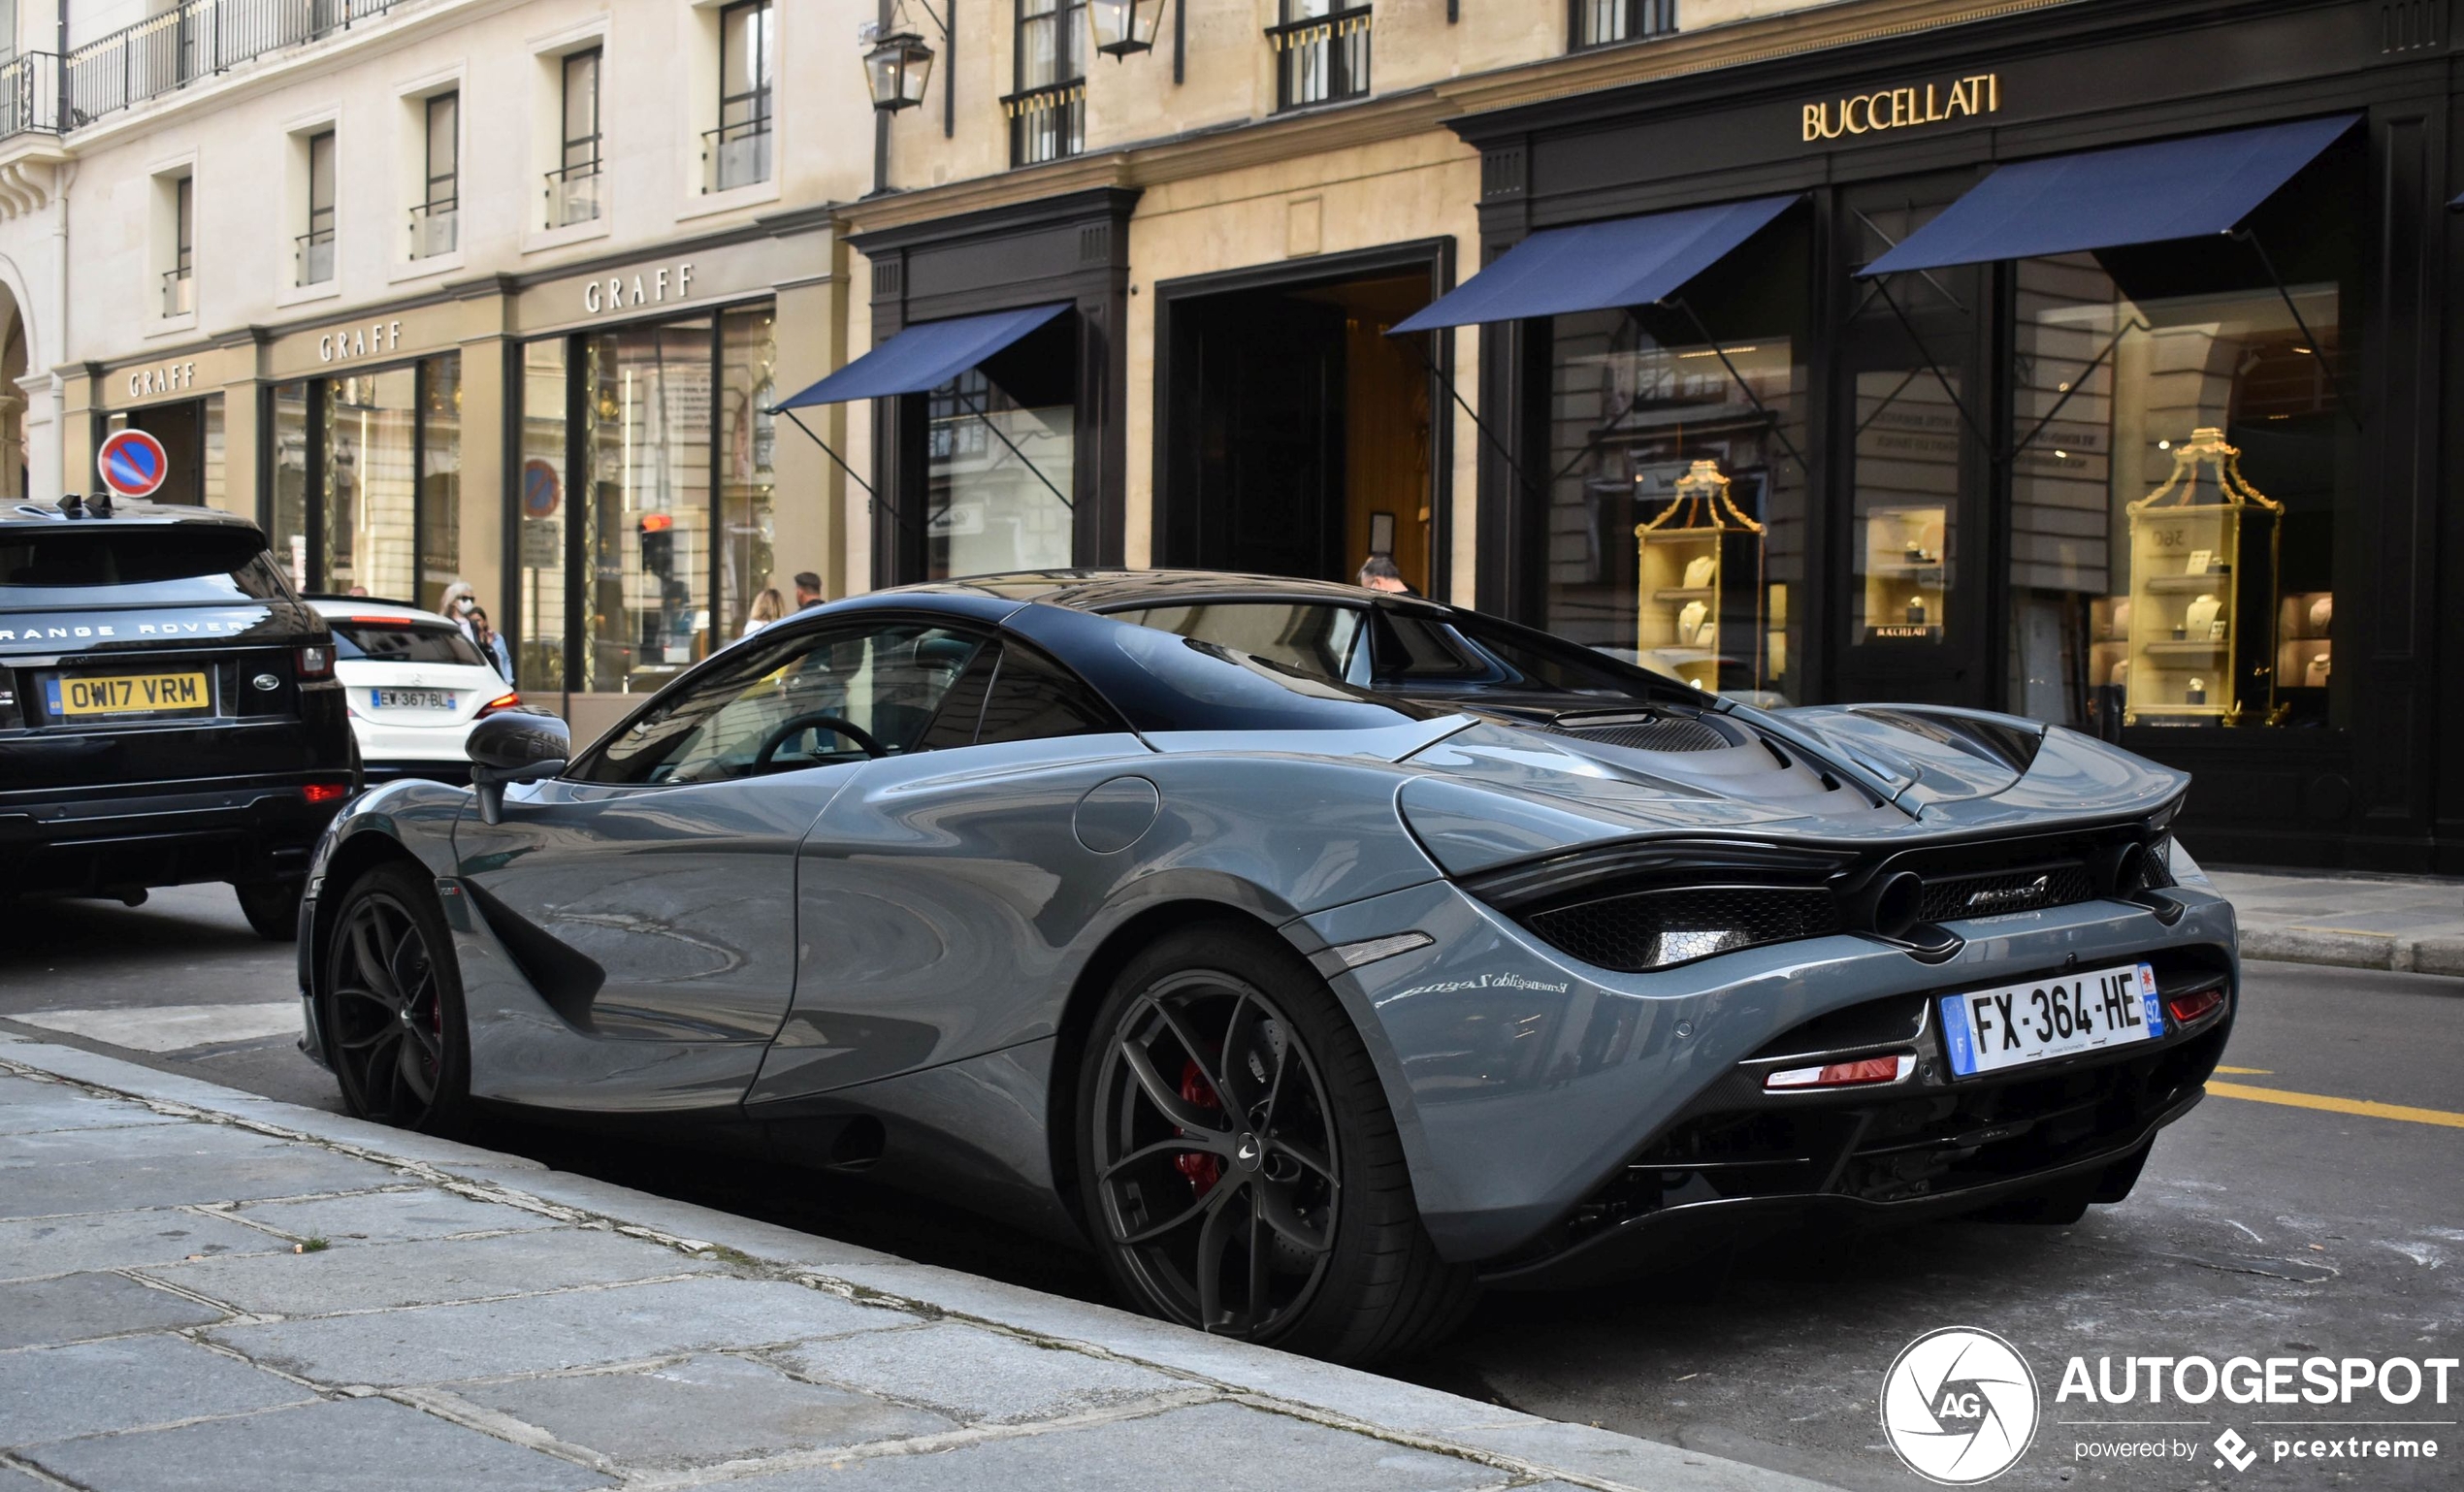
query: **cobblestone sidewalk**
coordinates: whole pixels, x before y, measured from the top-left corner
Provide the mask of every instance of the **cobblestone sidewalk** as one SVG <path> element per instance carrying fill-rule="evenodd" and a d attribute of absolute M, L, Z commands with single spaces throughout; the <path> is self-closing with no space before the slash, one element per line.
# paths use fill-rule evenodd
<path fill-rule="evenodd" d="M 2464 882 L 2392 877 L 2214 870 L 2210 876 L 2237 909 L 2242 956 L 2250 958 L 2464 976 Z"/>
<path fill-rule="evenodd" d="M 70 1049 L 0 1037 L 0 1489 L 433 1489 L 548 1492 L 599 1487 L 896 1488 L 1348 1489 L 1648 1488 L 1683 1492 L 1803 1492 L 1816 1484 L 1673 1447 L 1550 1421 L 591 1182 L 503 1155 L 355 1122 Z"/>

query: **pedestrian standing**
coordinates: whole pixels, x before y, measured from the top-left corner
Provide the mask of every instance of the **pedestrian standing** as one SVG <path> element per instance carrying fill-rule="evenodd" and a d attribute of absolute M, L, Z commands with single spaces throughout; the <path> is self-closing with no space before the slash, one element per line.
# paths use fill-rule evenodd
<path fill-rule="evenodd" d="M 816 572 L 803 571 L 795 574 L 793 578 L 795 594 L 796 610 L 800 610 L 823 603 L 824 598 L 821 578 Z"/>
<path fill-rule="evenodd" d="M 785 613 L 785 603 L 778 591 L 772 587 L 764 587 L 754 599 L 739 635 L 748 638 L 765 626 L 780 619 Z"/>
<path fill-rule="evenodd" d="M 471 639 L 509 686 L 514 682 L 513 670 L 507 647 L 503 637 L 493 630 L 484 610 L 473 604 L 467 609 L 466 622 Z"/>
<path fill-rule="evenodd" d="M 439 602 L 439 611 L 455 623 L 466 638 L 477 645 L 478 639 L 469 616 L 476 607 L 475 594 L 471 586 L 461 580 L 455 580 L 446 586 Z"/>

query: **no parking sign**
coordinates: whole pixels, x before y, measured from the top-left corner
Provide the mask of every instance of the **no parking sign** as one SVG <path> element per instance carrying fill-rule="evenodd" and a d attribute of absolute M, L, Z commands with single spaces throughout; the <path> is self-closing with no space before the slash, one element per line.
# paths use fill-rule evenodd
<path fill-rule="evenodd" d="M 101 479 L 113 493 L 122 498 L 143 499 L 160 489 L 168 473 L 168 461 L 163 445 L 152 436 L 141 430 L 125 429 L 111 435 L 103 443 L 97 456 Z"/>

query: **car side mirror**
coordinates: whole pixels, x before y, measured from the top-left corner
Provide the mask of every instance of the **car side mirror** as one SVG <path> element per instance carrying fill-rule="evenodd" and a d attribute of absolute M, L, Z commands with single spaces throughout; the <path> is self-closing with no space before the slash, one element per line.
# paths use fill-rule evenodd
<path fill-rule="evenodd" d="M 481 822 L 492 827 L 501 822 L 505 785 L 532 782 L 554 776 L 565 767 L 570 756 L 569 730 L 564 721 L 547 715 L 509 711 L 486 717 L 473 726 L 466 741 L 466 753 L 472 763 L 471 780 L 477 795 Z"/>

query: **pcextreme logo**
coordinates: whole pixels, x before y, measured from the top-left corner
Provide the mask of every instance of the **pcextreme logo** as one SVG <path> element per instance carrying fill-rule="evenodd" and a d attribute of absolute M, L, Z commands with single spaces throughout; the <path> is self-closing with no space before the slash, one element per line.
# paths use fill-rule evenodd
<path fill-rule="evenodd" d="M 1945 1485 L 1969 1485 L 1993 1479 L 2021 1460 L 2032 1442 L 2040 1416 L 2040 1392 L 2031 1369 L 2011 1344 L 1992 1333 L 1969 1327 L 1947 1327 L 1923 1335 L 1903 1349 L 1886 1374 L 1879 1409 L 1887 1441 L 1908 1468 L 1928 1479 Z"/>

